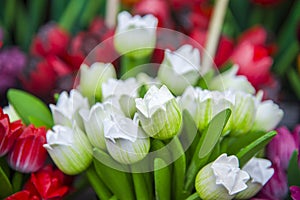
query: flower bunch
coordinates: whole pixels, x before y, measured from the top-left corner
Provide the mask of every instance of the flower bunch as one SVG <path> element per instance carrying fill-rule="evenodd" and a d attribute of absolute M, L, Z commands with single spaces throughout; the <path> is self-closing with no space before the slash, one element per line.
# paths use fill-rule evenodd
<path fill-rule="evenodd" d="M 156 42 L 157 19 L 153 16 L 131 16 L 128 12 L 119 13 L 117 30 L 112 39 L 117 50 L 121 55 L 121 73 L 117 74 L 112 63 L 95 62 L 89 65 L 82 63 L 78 85 L 69 92 L 65 91 L 60 94 L 56 103 L 50 105 L 53 123 L 40 115 L 33 113 L 39 120 L 26 119 L 35 123 L 48 124 L 49 129 L 46 135 L 46 141 L 43 145 L 58 168 L 63 172 L 70 175 L 76 175 L 86 171 L 88 178 L 99 198 L 107 199 L 114 196 L 119 199 L 138 199 L 147 194 L 146 198 L 151 199 L 154 195 L 158 198 L 165 199 L 175 198 L 180 199 L 197 196 L 203 199 L 221 198 L 226 199 L 246 199 L 255 196 L 273 175 L 274 171 L 269 160 L 255 157 L 277 133 L 272 131 L 283 117 L 283 111 L 271 100 L 263 101 L 261 92 L 256 94 L 252 85 L 243 75 L 237 75 L 236 65 L 222 73 L 217 74 L 213 68 L 206 69 L 201 63 L 201 51 L 189 44 L 185 44 L 174 51 L 165 48 L 163 60 L 156 71 L 157 77 L 144 73 L 143 68 L 139 69 L 139 64 L 143 66 L 150 57 Z M 19 114 L 22 106 L 12 98 L 9 99 Z M 121 79 L 116 78 L 123 75 Z"/>

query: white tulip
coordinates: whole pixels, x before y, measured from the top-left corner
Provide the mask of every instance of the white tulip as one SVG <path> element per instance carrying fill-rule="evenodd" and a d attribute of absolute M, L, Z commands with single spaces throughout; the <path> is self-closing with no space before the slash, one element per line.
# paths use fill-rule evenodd
<path fill-rule="evenodd" d="M 58 168 L 65 173 L 71 175 L 79 174 L 88 168 L 88 167 L 92 161 L 93 156 L 92 147 L 87 138 L 85 134 L 75 125 L 71 128 L 66 126 L 54 125 L 53 130 L 48 130 L 46 137 L 47 143 L 43 145 L 47 150 L 50 156 Z"/>
<path fill-rule="evenodd" d="M 81 118 L 79 115 L 79 109 L 86 108 L 84 109 L 89 109 L 89 106 L 88 99 L 83 97 L 77 90 L 74 89 L 70 91 L 70 97 L 66 91 L 65 91 L 61 93 L 57 102 L 56 105 L 50 104 L 50 107 L 52 114 L 54 122 L 57 125 L 62 125 L 72 127 L 72 124 L 74 120 L 75 120 L 79 127 L 83 129 L 83 123 Z"/>
<path fill-rule="evenodd" d="M 232 68 L 214 77 L 209 83 L 209 89 L 214 90 L 223 91 L 227 90 L 236 91 L 242 91 L 247 93 L 254 94 L 255 93 L 255 89 L 247 79 L 246 77 L 241 75 L 237 75 L 238 69 L 239 68 L 238 65 L 233 65 Z"/>
<path fill-rule="evenodd" d="M 213 162 L 203 167 L 199 172 L 196 177 L 195 186 L 197 192 L 201 199 L 206 200 L 214 199 L 225 200 L 229 200 L 234 198 L 237 193 L 246 189 L 247 187 L 246 183 L 250 178 L 248 173 L 240 169 L 238 159 L 235 155 L 229 156 L 226 154 L 222 154 Z"/>
<path fill-rule="evenodd" d="M 102 90 L 102 84 L 111 78 L 116 78 L 116 73 L 113 65 L 109 63 L 105 63 L 95 62 L 97 63 L 93 63 L 90 67 L 85 64 L 82 64 L 80 68 L 80 75 L 79 90 L 83 96 L 87 97 L 91 103 L 101 100 Z"/>
<path fill-rule="evenodd" d="M 164 60 L 160 66 L 158 73 L 158 77 L 160 81 L 164 84 L 176 95 L 180 95 L 184 92 L 185 88 L 191 85 L 195 85 L 200 77 L 201 72 L 200 69 L 200 53 L 198 49 L 194 48 L 190 45 L 184 45 L 172 53 L 168 48 L 165 52 Z"/>
<path fill-rule="evenodd" d="M 110 79 L 105 83 L 102 86 L 102 93 L 104 101 L 109 101 L 114 103 L 116 107 L 120 107 L 127 117 L 132 117 L 134 113 L 136 110 L 135 104 L 135 100 L 138 96 L 138 92 L 140 84 L 134 78 L 130 78 L 125 80 Z"/>
<path fill-rule="evenodd" d="M 272 163 L 268 160 L 267 159 L 257 158 L 253 157 L 250 161 L 248 161 L 244 167 L 242 169 L 248 173 L 249 174 L 251 178 L 247 183 L 248 188 L 245 190 L 237 194 L 236 199 L 251 199 L 251 197 L 255 196 L 261 189 L 270 179 L 273 175 L 274 174 L 274 170 L 275 169 L 271 168 Z"/>
<path fill-rule="evenodd" d="M 11 122 L 13 122 L 21 119 L 19 115 L 17 113 L 13 106 L 10 104 L 9 105 L 4 107 L 3 110 L 4 113 L 8 115 Z"/>
<path fill-rule="evenodd" d="M 133 57 L 144 57 L 150 55 L 153 50 L 155 46 L 156 40 L 156 29 L 158 21 L 153 15 L 149 14 L 142 17 L 138 15 L 132 16 L 126 11 L 124 11 L 118 14 L 118 23 L 116 28 L 116 32 L 114 36 L 114 44 L 117 51 L 122 55 L 126 54 Z"/>
<path fill-rule="evenodd" d="M 106 139 L 106 143 L 107 149 L 110 155 L 117 161 L 124 164 L 132 164 L 141 160 L 147 155 L 150 149 L 150 140 L 149 138 L 138 125 L 138 121 L 136 119 L 132 120 L 123 116 L 118 115 L 114 115 L 104 121 L 104 134 Z"/>
<path fill-rule="evenodd" d="M 267 101 L 260 102 L 258 106 L 253 129 L 254 130 L 269 131 L 275 129 L 278 124 L 281 120 L 284 114 L 284 112 L 280 109 L 278 105 L 276 104 L 271 100 L 267 100 Z"/>
<path fill-rule="evenodd" d="M 182 117 L 180 109 L 178 104 L 176 100 L 164 84 L 160 89 L 153 85 L 147 92 L 143 98 L 139 98 L 135 100 L 136 104 L 137 111 L 142 127 L 149 136 L 156 138 L 163 139 L 167 139 L 172 137 L 177 134 L 181 126 L 182 121 Z"/>

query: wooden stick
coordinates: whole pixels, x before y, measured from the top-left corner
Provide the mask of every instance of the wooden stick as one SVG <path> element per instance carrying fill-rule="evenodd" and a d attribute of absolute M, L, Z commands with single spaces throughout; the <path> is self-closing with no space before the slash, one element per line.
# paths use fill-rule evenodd
<path fill-rule="evenodd" d="M 113 28 L 116 24 L 116 20 L 119 9 L 120 0 L 105 0 L 107 1 L 106 5 L 106 9 L 105 24 L 106 24 L 108 28 Z"/>
<path fill-rule="evenodd" d="M 206 53 L 203 58 L 202 63 L 203 71 L 204 73 L 208 71 L 212 66 L 213 64 L 213 59 L 215 55 L 218 44 L 225 15 L 229 0 L 216 0 L 216 2 L 211 21 L 210 21 L 206 44 L 205 45 Z"/>

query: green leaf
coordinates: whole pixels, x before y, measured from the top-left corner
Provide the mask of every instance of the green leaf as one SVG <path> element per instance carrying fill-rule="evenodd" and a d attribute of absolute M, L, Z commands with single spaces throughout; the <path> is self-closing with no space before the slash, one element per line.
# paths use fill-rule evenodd
<path fill-rule="evenodd" d="M 197 174 L 201 167 L 205 165 L 208 161 L 211 153 L 213 149 L 217 143 L 229 118 L 231 113 L 231 109 L 227 109 L 217 114 L 210 122 L 207 127 L 204 131 L 197 146 L 195 151 L 191 162 L 188 168 L 186 175 L 186 180 L 184 190 L 190 193 L 193 188 L 195 178 Z"/>
<path fill-rule="evenodd" d="M 123 200 L 134 199 L 134 193 L 132 180 L 129 173 L 123 171 L 117 170 L 122 168 L 124 166 L 122 165 L 121 165 L 115 161 L 107 154 L 101 150 L 96 148 L 94 148 L 94 163 L 95 169 L 100 178 L 101 178 L 112 192 L 112 193 L 118 197 L 118 199 Z M 109 167 L 114 165 L 114 168 Z"/>
<path fill-rule="evenodd" d="M 292 70 L 289 70 L 288 74 L 288 78 L 293 89 L 295 93 L 299 100 L 300 98 L 300 76 L 294 69 L 290 69 Z"/>
<path fill-rule="evenodd" d="M 0 170 L 0 198 L 4 198 L 12 194 L 13 193 L 13 189 L 11 184 L 8 178 L 5 173 L 2 169 L 1 167 Z"/>
<path fill-rule="evenodd" d="M 242 167 L 258 152 L 266 146 L 277 133 L 276 131 L 272 131 L 270 132 L 269 132 L 264 135 L 251 143 L 244 148 L 239 151 L 236 155 L 238 158 L 240 163 L 240 167 Z"/>
<path fill-rule="evenodd" d="M 287 171 L 288 181 L 288 185 L 291 186 L 300 186 L 300 172 L 298 164 L 298 152 L 296 149 L 293 153 L 289 162 L 289 165 Z"/>
<path fill-rule="evenodd" d="M 22 188 L 23 178 L 23 174 L 19 172 L 15 171 L 15 172 L 12 179 L 12 184 L 11 182 L 13 189 L 13 191 L 14 193 L 20 191 Z"/>
<path fill-rule="evenodd" d="M 51 113 L 47 106 L 41 100 L 34 96 L 26 92 L 20 90 L 14 89 L 10 89 L 7 94 L 8 99 L 10 104 L 14 107 L 17 113 L 21 118 L 24 123 L 28 125 L 28 124 L 32 123 L 35 125 L 39 126 L 43 125 L 47 127 L 47 128 L 51 128 L 53 125 L 53 121 Z"/>
<path fill-rule="evenodd" d="M 208 126 L 207 130 L 205 131 L 204 132 L 200 140 L 199 145 L 200 147 L 199 152 L 198 154 L 199 158 L 203 158 L 207 156 L 213 149 L 219 140 L 219 139 L 226 124 L 231 114 L 231 110 L 229 109 L 227 109 L 217 114 L 211 121 Z"/>
<path fill-rule="evenodd" d="M 231 136 L 224 139 L 221 144 L 224 149 L 224 153 L 225 152 L 229 154 L 237 154 L 241 149 L 250 144 L 257 139 L 261 137 L 266 134 L 268 133 L 264 131 L 251 131 L 253 132 L 249 132 L 240 136 L 234 137 Z"/>
<path fill-rule="evenodd" d="M 154 173 L 155 191 L 156 199 L 160 200 L 167 200 L 171 199 L 171 175 L 169 167 L 166 165 L 165 161 L 160 158 L 155 158 L 154 161 Z"/>

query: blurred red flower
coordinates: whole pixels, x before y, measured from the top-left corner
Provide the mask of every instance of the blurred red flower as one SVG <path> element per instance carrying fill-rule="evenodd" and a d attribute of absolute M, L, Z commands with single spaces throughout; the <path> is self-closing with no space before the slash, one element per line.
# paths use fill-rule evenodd
<path fill-rule="evenodd" d="M 45 25 L 40 28 L 38 33 L 33 40 L 32 44 L 31 45 L 31 53 L 34 55 L 42 56 L 53 55 L 62 55 L 65 53 L 67 45 L 69 41 L 69 36 L 67 32 L 66 32 L 62 29 L 56 24 L 52 22 Z"/>
<path fill-rule="evenodd" d="M 35 57 L 31 57 L 28 62 L 27 67 L 24 69 L 23 74 L 20 78 L 22 83 L 23 88 L 27 91 L 47 101 L 52 98 L 52 94 L 51 93 L 55 86 L 55 83 L 57 76 L 53 66 L 44 58 Z"/>
<path fill-rule="evenodd" d="M 272 78 L 270 70 L 273 60 L 269 55 L 267 48 L 261 45 L 256 45 L 250 42 L 246 41 L 245 41 L 237 45 L 230 58 L 233 62 L 239 65 L 239 69 L 238 74 L 246 76 L 255 88 L 259 88 L 261 85 L 265 84 L 271 80 Z"/>
<path fill-rule="evenodd" d="M 46 129 L 42 127 L 40 128 L 36 128 L 32 125 L 27 126 L 16 140 L 11 150 L 8 154 L 8 162 L 11 167 L 16 170 L 25 173 L 29 173 L 34 172 L 38 170 L 43 166 L 45 161 L 47 157 L 47 152 L 43 146 L 46 142 Z"/>
<path fill-rule="evenodd" d="M 63 198 L 71 189 L 72 177 L 68 176 L 64 174 L 58 169 L 54 169 L 52 165 L 47 165 L 38 171 L 34 173 L 32 173 L 30 178 L 25 185 L 22 191 L 16 193 L 6 198 L 6 200 L 59 200 Z"/>
<path fill-rule="evenodd" d="M 0 157 L 1 157 L 8 153 L 11 149 L 15 141 L 19 136 L 22 132 L 23 124 L 22 126 L 21 120 L 10 123 L 9 116 L 6 114 L 4 114 L 2 108 L 0 108 L 0 152 Z"/>

